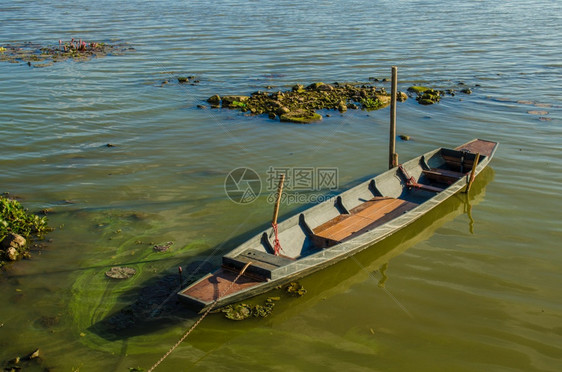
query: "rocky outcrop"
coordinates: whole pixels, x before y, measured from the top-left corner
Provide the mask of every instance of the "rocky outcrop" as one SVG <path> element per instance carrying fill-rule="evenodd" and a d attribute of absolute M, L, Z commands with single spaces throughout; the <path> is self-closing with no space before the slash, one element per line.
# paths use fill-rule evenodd
<path fill-rule="evenodd" d="M 11 261 L 15 261 L 24 256 L 24 250 L 26 243 L 26 239 L 20 235 L 16 234 L 10 233 L 0 242 L 0 249 L 2 254 L 6 260 Z"/>
<path fill-rule="evenodd" d="M 230 95 L 224 96 L 214 95 L 206 100 L 215 108 L 224 108 L 235 109 L 255 115 L 268 114 L 270 118 L 302 124 L 316 122 L 322 120 L 322 116 L 315 110 L 328 109 L 338 110 L 343 113 L 349 109 L 356 109 L 375 110 L 388 106 L 390 102 L 390 95 L 382 88 L 377 88 L 369 83 L 360 83 L 328 84 L 321 82 L 316 82 L 306 87 L 301 84 L 294 85 L 290 90 L 271 92 L 256 91 L 249 96 L 237 95 Z M 400 101 L 407 99 L 407 94 L 399 93 L 396 98 Z"/>

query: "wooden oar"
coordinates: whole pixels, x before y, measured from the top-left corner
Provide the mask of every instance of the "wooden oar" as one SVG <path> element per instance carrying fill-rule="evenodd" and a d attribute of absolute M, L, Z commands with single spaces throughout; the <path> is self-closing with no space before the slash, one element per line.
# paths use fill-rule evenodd
<path fill-rule="evenodd" d="M 480 155 L 479 153 L 476 153 L 471 172 L 468 184 L 465 192 L 468 193 L 475 178 L 475 174 L 476 168 L 477 167 Z"/>

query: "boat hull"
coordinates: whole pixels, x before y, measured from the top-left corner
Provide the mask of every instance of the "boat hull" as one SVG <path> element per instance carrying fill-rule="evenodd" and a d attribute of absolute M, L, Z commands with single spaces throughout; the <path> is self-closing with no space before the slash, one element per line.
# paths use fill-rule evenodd
<path fill-rule="evenodd" d="M 257 235 L 234 249 L 223 257 L 223 267 L 178 292 L 179 299 L 195 310 L 204 311 L 210 307 L 222 307 L 269 291 L 277 287 L 306 276 L 343 260 L 377 243 L 414 222 L 449 198 L 467 187 L 472 175 L 476 176 L 488 165 L 495 152 L 498 143 L 476 139 L 454 149 L 436 149 L 376 176 L 328 200 L 284 221 L 279 224 L 279 238 L 286 251 L 287 257 L 274 256 L 272 250 L 273 230 L 269 229 Z M 241 270 L 250 261 L 250 266 L 247 273 L 235 280 Z M 480 155 L 473 173 L 472 168 L 477 160 L 476 153 Z"/>

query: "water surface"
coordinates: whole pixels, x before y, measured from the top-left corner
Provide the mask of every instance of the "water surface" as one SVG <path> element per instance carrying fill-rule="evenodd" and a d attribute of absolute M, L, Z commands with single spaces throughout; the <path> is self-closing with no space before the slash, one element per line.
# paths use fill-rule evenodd
<path fill-rule="evenodd" d="M 380 1 L 326 2 L 266 1 L 58 2 L 3 1 L 0 11 L 0 44 L 31 41 L 49 45 L 73 38 L 129 44 L 135 51 L 78 63 L 68 61 L 41 68 L 6 63 L 0 64 L 1 150 L 0 191 L 16 194 L 30 211 L 51 208 L 52 245 L 0 275 L 0 361 L 40 348 L 46 365 L 61 370 L 126 370 L 130 367 L 151 367 L 194 321 L 192 313 L 175 313 L 141 330 L 110 338 L 91 328 L 132 302 L 149 283 L 176 272 L 177 266 L 208 258 L 214 264 L 232 244 L 268 222 L 272 212 L 264 194 L 250 205 L 235 205 L 222 190 L 227 172 L 240 166 L 251 167 L 265 180 L 268 167 L 338 167 L 340 189 L 367 175 L 385 171 L 389 111 L 333 113 L 320 124 L 299 126 L 233 112 L 196 108 L 213 94 L 246 94 L 267 88 L 284 90 L 296 83 L 360 81 L 390 76 L 390 65 L 398 65 L 400 91 L 415 83 L 445 88 L 471 87 L 473 94 L 445 98 L 438 105 L 420 106 L 412 99 L 398 105 L 398 132 L 412 136 L 413 141 L 397 143 L 401 161 L 440 146 L 455 146 L 477 137 L 501 142 L 490 171 L 480 176 L 469 201 L 474 222 L 471 230 L 467 201 L 460 195 L 423 220 L 354 259 L 302 280 L 309 293 L 301 299 L 284 298 L 270 319 L 233 323 L 216 314 L 210 317 L 163 363 L 161 370 L 408 370 L 495 370 L 556 371 L 562 355 L 562 308 L 560 304 L 562 254 L 558 248 L 562 236 L 561 189 L 561 7 L 558 1 Z M 108 268 L 122 263 L 136 268 L 139 274 L 129 282 L 112 283 L 103 276 Z M 199 85 L 161 84 L 189 74 L 199 77 Z M 149 243 L 175 242 L 170 253 L 155 254 Z M 287 216 L 304 205 L 284 205 L 280 214 Z"/>

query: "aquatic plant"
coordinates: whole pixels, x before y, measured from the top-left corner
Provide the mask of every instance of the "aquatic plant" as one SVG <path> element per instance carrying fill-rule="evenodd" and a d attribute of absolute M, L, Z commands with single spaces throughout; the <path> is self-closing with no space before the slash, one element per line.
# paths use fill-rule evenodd
<path fill-rule="evenodd" d="M 47 46 L 29 42 L 13 44 L 8 44 L 0 47 L 0 61 L 15 63 L 26 63 L 31 66 L 40 67 L 44 67 L 56 62 L 68 60 L 78 60 L 83 61 L 95 57 L 102 57 L 111 54 L 118 54 L 128 50 L 135 50 L 124 45 L 113 45 L 100 42 L 90 42 L 80 39 L 73 39 L 67 42 L 58 41 L 58 46 Z"/>
<path fill-rule="evenodd" d="M 32 237 L 42 238 L 50 229 L 47 224 L 47 217 L 40 217 L 31 213 L 26 209 L 17 201 L 4 196 L 0 196 L 0 242 L 10 233 L 21 235 L 26 239 Z"/>
<path fill-rule="evenodd" d="M 364 98 L 359 102 L 361 103 L 363 108 L 367 110 L 376 110 L 384 106 L 383 102 L 381 102 L 378 98 L 372 99 L 374 98 Z"/>
<path fill-rule="evenodd" d="M 288 293 L 295 296 L 303 296 L 307 292 L 306 290 L 300 283 L 296 282 L 291 282 L 285 289 L 287 293 Z"/>
<path fill-rule="evenodd" d="M 29 256 L 27 239 L 42 239 L 45 233 L 51 230 L 48 226 L 46 217 L 40 217 L 31 213 L 26 209 L 17 201 L 4 196 L 0 196 L 0 267 L 4 265 L 4 260 L 12 261 Z"/>
<path fill-rule="evenodd" d="M 256 318 L 261 317 L 261 318 L 266 317 L 271 314 L 275 305 L 275 301 L 280 300 L 280 297 L 268 297 L 263 305 L 257 304 L 250 305 L 243 303 L 236 304 L 225 306 L 219 310 L 224 313 L 227 319 L 239 321 L 252 317 Z"/>

